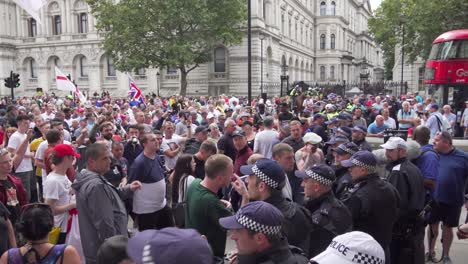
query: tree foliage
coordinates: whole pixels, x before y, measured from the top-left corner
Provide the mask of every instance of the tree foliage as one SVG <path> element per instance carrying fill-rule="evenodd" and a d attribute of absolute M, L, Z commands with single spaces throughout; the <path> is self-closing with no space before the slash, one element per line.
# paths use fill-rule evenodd
<path fill-rule="evenodd" d="M 406 60 L 411 63 L 419 57 L 426 60 L 430 52 L 432 41 L 438 36 L 444 32 L 457 29 L 468 28 L 468 0 L 462 0 L 384 0 L 376 10 L 373 18 L 369 19 L 369 28 L 376 40 L 381 46 L 384 52 L 386 61 L 385 64 L 386 73 L 391 72 L 394 64 L 395 50 L 395 46 L 402 44 L 403 30 L 402 24 L 404 23 L 405 27 L 405 41 L 404 50 L 407 55 Z"/>
<path fill-rule="evenodd" d="M 119 1 L 107 0 L 87 0 L 97 20 L 97 27 L 104 35 L 103 47 L 107 54 L 114 59 L 115 67 L 121 71 L 132 71 L 140 68 L 159 67 L 175 67 L 179 69 L 181 74 L 181 94 L 185 96 L 187 84 L 187 74 L 198 66 L 211 60 L 213 48 L 219 45 L 230 45 L 240 43 L 243 36 L 242 29 L 246 20 L 246 1 L 242 0 L 123 0 Z"/>

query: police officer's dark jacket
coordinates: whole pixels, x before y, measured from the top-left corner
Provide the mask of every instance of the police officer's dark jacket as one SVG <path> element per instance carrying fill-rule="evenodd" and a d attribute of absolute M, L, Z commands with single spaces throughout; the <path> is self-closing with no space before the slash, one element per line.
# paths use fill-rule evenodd
<path fill-rule="evenodd" d="M 346 206 L 334 196 L 331 190 L 316 199 L 310 200 L 305 203 L 305 207 L 311 212 L 312 218 L 312 227 L 310 235 L 311 237 L 310 242 L 309 257 L 314 257 L 326 249 L 334 237 L 341 234 L 352 231 L 352 217 L 350 212 Z"/>
<path fill-rule="evenodd" d="M 280 193 L 274 192 L 269 198 L 263 201 L 274 206 L 282 212 L 285 218 L 285 221 L 283 225 L 282 229 L 290 245 L 295 246 L 303 250 L 308 257 L 309 242 L 309 233 L 311 226 L 311 218 L 309 212 L 304 207 L 297 204 L 282 197 Z"/>
<path fill-rule="evenodd" d="M 308 263 L 308 259 L 302 254 L 300 249 L 291 246 L 290 247 L 285 237 L 278 242 L 272 245 L 272 247 L 265 251 L 250 255 L 238 255 L 237 260 L 237 264 L 304 264 Z"/>
<path fill-rule="evenodd" d="M 342 199 L 343 203 L 347 206 L 351 213 L 353 219 L 354 231 L 361 231 L 370 234 L 385 250 L 390 244 L 392 236 L 392 228 L 398 216 L 399 196 L 395 188 L 389 183 L 379 178 L 378 174 L 370 174 L 353 182 L 354 184 L 345 194 Z"/>
<path fill-rule="evenodd" d="M 413 221 L 419 214 L 424 207 L 425 195 L 425 191 L 423 181 L 423 176 L 418 168 L 406 158 L 402 158 L 398 160 L 390 163 L 385 167 L 389 172 L 387 179 L 396 189 L 398 191 L 400 198 L 399 220 Z"/>
<path fill-rule="evenodd" d="M 357 141 L 353 141 L 355 144 L 359 146 L 359 150 L 366 150 L 372 152 L 372 148 L 370 144 L 364 139 L 363 140 Z"/>
<path fill-rule="evenodd" d="M 339 199 L 343 196 L 346 191 L 348 187 L 352 185 L 352 179 L 347 167 L 342 167 L 334 166 L 332 167 L 335 171 L 336 179 L 332 186 L 332 188 L 333 192 L 338 199 Z"/>

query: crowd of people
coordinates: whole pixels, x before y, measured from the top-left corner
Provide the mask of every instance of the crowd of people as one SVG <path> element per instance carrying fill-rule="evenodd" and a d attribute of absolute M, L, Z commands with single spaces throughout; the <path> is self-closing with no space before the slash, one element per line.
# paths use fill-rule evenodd
<path fill-rule="evenodd" d="M 298 263 L 388 263 L 394 264 L 436 262 L 451 263 L 450 252 L 456 227 L 458 239 L 468 238 L 468 224 L 459 226 L 463 205 L 468 209 L 468 154 L 453 145 L 453 136 L 464 128 L 464 137 L 468 136 L 468 102 L 460 121 L 448 105 L 441 106 L 429 98 L 409 93 L 403 97 L 363 95 L 347 98 L 332 94 L 326 97 L 306 96 L 300 113 L 291 108 L 294 104 L 290 98 L 255 98 L 250 105 L 245 99 L 222 95 L 218 97 L 186 97 L 174 95 L 168 98 L 148 97 L 145 104 L 125 99 L 112 99 L 109 95 L 97 96 L 81 105 L 71 97 L 41 96 L 20 98 L 14 103 L 0 102 L 0 244 L 1 263 Z M 228 231 L 237 248 L 232 252 L 226 249 Z M 435 249 L 438 236 L 442 237 L 442 255 L 436 256 Z M 372 147 L 369 137 L 381 138 L 377 146 Z M 403 131 L 403 139 L 388 132 L 394 130 Z M 423 246 L 426 237 L 429 247 Z"/>

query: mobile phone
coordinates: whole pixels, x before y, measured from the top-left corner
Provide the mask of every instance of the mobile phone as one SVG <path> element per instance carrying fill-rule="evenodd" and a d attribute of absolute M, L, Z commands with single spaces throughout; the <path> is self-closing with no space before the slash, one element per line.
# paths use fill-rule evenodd
<path fill-rule="evenodd" d="M 34 129 L 35 127 L 35 123 L 31 122 L 29 125 L 30 130 L 31 129 Z"/>

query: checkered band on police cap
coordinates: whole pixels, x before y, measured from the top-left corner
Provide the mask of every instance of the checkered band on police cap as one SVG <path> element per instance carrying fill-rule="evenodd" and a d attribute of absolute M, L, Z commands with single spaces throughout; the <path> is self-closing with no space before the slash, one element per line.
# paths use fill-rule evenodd
<path fill-rule="evenodd" d="M 264 234 L 269 235 L 274 235 L 279 234 L 281 230 L 281 226 L 270 226 L 259 223 L 246 216 L 241 213 L 240 214 L 236 214 L 236 218 L 239 224 L 240 224 L 245 227 L 245 228 L 255 232 Z"/>
<path fill-rule="evenodd" d="M 374 171 L 376 168 L 377 167 L 366 164 L 363 162 L 353 158 L 352 160 L 351 158 L 351 162 L 355 165 L 361 167 L 367 168 L 370 171 Z"/>
<path fill-rule="evenodd" d="M 353 155 L 353 154 L 357 152 L 349 148 L 347 148 L 345 144 L 341 144 L 337 147 L 340 149 L 344 151 L 349 154 Z"/>
<path fill-rule="evenodd" d="M 331 186 L 333 183 L 333 181 L 322 176 L 311 170 L 306 170 L 305 172 L 308 177 L 318 182 L 323 185 L 327 186 Z"/>
<path fill-rule="evenodd" d="M 269 186 L 272 188 L 276 189 L 279 185 L 279 183 L 272 179 L 267 175 L 264 173 L 263 173 L 256 165 L 252 167 L 252 171 L 256 174 L 255 175 Z"/>
<path fill-rule="evenodd" d="M 353 262 L 363 264 L 384 264 L 385 262 L 384 260 L 379 258 L 375 256 L 370 255 L 365 253 L 358 252 L 356 253 L 355 253 L 353 258 L 352 261 Z"/>

